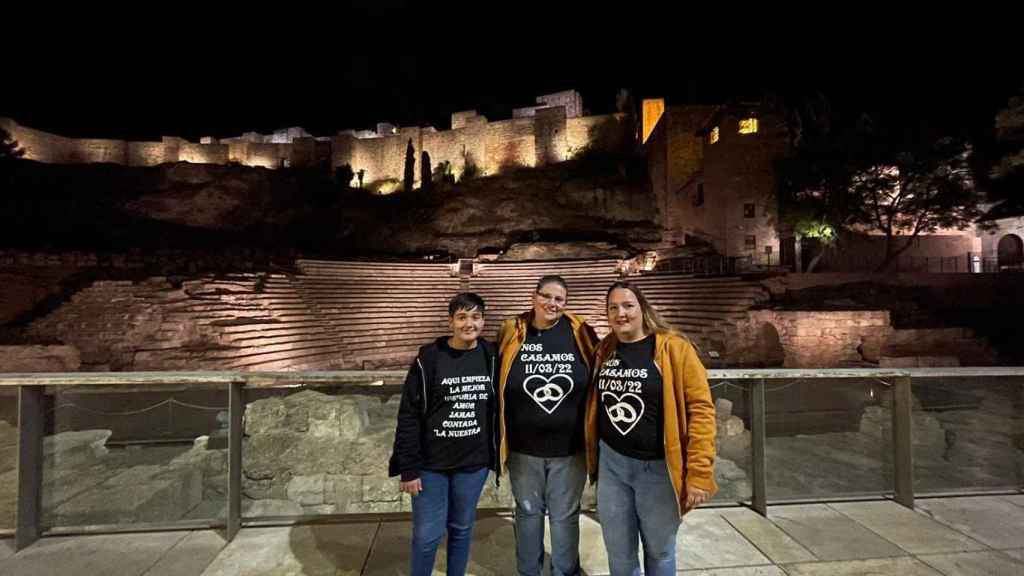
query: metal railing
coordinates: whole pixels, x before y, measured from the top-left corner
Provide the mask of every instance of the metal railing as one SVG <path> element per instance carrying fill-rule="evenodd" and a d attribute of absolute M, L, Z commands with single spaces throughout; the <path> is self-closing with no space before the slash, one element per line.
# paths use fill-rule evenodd
<path fill-rule="evenodd" d="M 17 508 L 14 531 L 16 548 L 25 548 L 43 535 L 176 529 L 225 528 L 229 540 L 244 526 L 331 520 L 365 520 L 369 514 L 305 515 L 291 518 L 242 516 L 243 444 L 243 417 L 246 407 L 246 396 L 274 389 L 341 387 L 357 394 L 372 390 L 393 394 L 400 393 L 404 371 L 353 372 L 242 372 L 36 373 L 28 374 L 0 373 L 0 390 L 16 388 L 18 401 Z M 224 517 L 210 521 L 181 520 L 148 524 L 46 527 L 43 523 L 43 468 L 47 413 L 46 395 L 71 387 L 102 387 L 134 393 L 137 387 L 185 387 L 195 385 L 211 386 L 227 392 L 227 505 Z M 883 369 L 720 369 L 707 371 L 714 392 L 725 386 L 740 390 L 744 404 L 744 420 L 749 423 L 750 497 L 739 500 L 764 516 L 770 503 L 785 499 L 773 499 L 769 489 L 768 472 L 773 463 L 767 458 L 768 428 L 767 394 L 780 388 L 770 389 L 767 383 L 781 380 L 826 386 L 831 382 L 868 381 L 887 390 L 891 422 L 891 446 L 882 450 L 889 450 L 892 466 L 891 479 L 886 473 L 884 493 L 875 496 L 890 497 L 904 506 L 913 508 L 915 497 L 914 440 L 911 435 L 914 426 L 912 384 L 915 379 L 955 378 L 981 381 L 992 378 L 1012 378 L 1018 422 L 1024 422 L 1019 411 L 1024 402 L 1024 367 L 999 368 Z M 1024 487 L 1019 467 L 1013 490 Z M 380 513 L 373 517 L 404 517 L 403 513 Z M 1024 439 L 1024 430 L 1008 432 Z M 828 497 L 818 497 L 817 501 L 827 501 Z"/>
<path fill-rule="evenodd" d="M 730 257 L 717 255 L 676 257 L 658 261 L 655 266 L 655 272 L 679 272 L 697 275 L 728 275 L 782 269 L 787 267 L 781 263 L 779 254 L 762 254 L 757 256 L 734 256 Z"/>
<path fill-rule="evenodd" d="M 892 267 L 895 272 L 954 273 L 991 273 L 999 271 L 998 259 L 993 257 L 984 257 L 976 253 L 969 252 L 961 256 L 922 256 L 904 255 L 897 258 L 894 262 Z"/>
<path fill-rule="evenodd" d="M 1013 272 L 1024 269 L 1019 265 L 1011 265 L 1001 264 L 998 257 L 986 256 L 976 252 L 967 252 L 959 255 L 949 256 L 922 256 L 903 254 L 895 258 L 886 269 L 891 272 L 940 274 Z M 882 263 L 884 258 L 882 254 L 840 253 L 834 254 L 823 262 L 824 268 L 847 271 L 874 272 Z"/>

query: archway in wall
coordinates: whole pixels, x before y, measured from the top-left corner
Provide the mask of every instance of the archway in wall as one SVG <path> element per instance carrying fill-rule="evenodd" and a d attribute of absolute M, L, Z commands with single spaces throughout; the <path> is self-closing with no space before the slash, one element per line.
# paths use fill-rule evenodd
<path fill-rule="evenodd" d="M 997 248 L 998 262 L 1000 270 L 1010 269 L 1019 270 L 1024 268 L 1024 243 L 1020 237 L 1014 234 L 1007 234 L 999 240 Z"/>
<path fill-rule="evenodd" d="M 779 367 L 783 366 L 785 358 L 785 354 L 778 331 L 772 323 L 768 322 L 764 322 L 758 329 L 755 343 L 755 347 L 760 363 L 765 367 Z"/>

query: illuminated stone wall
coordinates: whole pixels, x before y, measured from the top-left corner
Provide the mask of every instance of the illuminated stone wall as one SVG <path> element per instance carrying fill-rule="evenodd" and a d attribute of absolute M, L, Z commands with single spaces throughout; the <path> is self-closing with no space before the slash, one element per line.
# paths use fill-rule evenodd
<path fill-rule="evenodd" d="M 166 149 L 163 142 L 129 142 L 127 148 L 127 165 L 132 166 L 153 166 L 161 164 L 168 161 L 166 157 Z"/>
<path fill-rule="evenodd" d="M 597 146 L 611 146 L 617 143 L 617 131 L 605 129 L 616 120 L 616 116 L 573 117 L 583 109 L 578 93 L 570 92 L 548 95 L 551 104 L 564 101 L 566 108 L 555 106 L 540 108 L 530 117 L 491 122 L 474 111 L 455 112 L 452 116 L 452 130 L 438 130 L 428 127 L 401 127 L 393 134 L 371 137 L 365 132 L 346 131 L 328 140 L 316 140 L 298 128 L 280 130 L 269 136 L 252 133 L 219 141 L 208 137 L 198 144 L 170 135 L 158 142 L 131 142 L 112 140 L 68 138 L 21 126 L 12 120 L 0 118 L 0 126 L 4 126 L 25 150 L 27 159 L 48 163 L 80 163 L 109 162 L 131 166 L 151 166 L 169 162 L 225 164 L 235 162 L 243 165 L 269 168 L 313 166 L 326 164 L 333 167 L 349 164 L 357 174 L 362 169 L 364 185 L 403 179 L 407 144 L 411 141 L 415 156 L 415 185 L 420 186 L 422 151 L 429 153 L 432 169 L 442 162 L 448 161 L 457 177 L 463 172 L 467 163 L 475 164 L 481 174 L 493 174 L 506 167 L 529 166 L 565 160 L 592 143 Z"/>
<path fill-rule="evenodd" d="M 5 127 L 25 153 L 24 158 L 50 163 L 64 163 L 68 164 L 108 162 L 126 165 L 128 158 L 127 143 L 123 141 L 98 139 L 78 139 L 68 138 L 21 126 L 8 120 Z"/>
<path fill-rule="evenodd" d="M 660 120 L 648 136 L 645 146 L 648 152 L 649 174 L 653 191 L 657 199 L 660 220 L 663 230 L 663 247 L 684 245 L 686 235 L 700 236 L 696 229 L 702 222 L 704 207 L 698 204 L 696 197 L 704 159 L 702 137 L 697 133 L 715 110 L 712 106 L 688 106 L 684 107 L 670 107 L 660 116 Z"/>
<path fill-rule="evenodd" d="M 748 321 L 736 323 L 738 341 L 759 343 L 751 348 L 763 351 L 769 347 L 763 345 L 765 332 L 774 332 L 774 339 L 781 347 L 783 368 L 806 368 L 858 366 L 865 360 L 864 349 L 879 350 L 892 331 L 889 311 L 794 311 L 760 310 L 749 312 Z M 770 330 L 765 328 L 766 323 L 771 326 Z"/>
<path fill-rule="evenodd" d="M 536 157 L 534 132 L 535 118 L 522 118 L 489 123 L 486 132 L 486 149 L 483 166 L 486 174 L 493 174 L 505 169 L 518 166 L 534 166 Z"/>
<path fill-rule="evenodd" d="M 583 151 L 589 145 L 604 149 L 615 149 L 629 132 L 625 117 L 621 114 L 609 114 L 566 119 L 566 134 L 567 156 L 571 158 Z"/>

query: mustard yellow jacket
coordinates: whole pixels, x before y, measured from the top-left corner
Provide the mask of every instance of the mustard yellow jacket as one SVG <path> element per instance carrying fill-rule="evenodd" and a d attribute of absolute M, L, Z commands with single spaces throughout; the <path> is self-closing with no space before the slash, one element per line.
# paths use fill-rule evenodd
<path fill-rule="evenodd" d="M 510 370 L 515 357 L 526 338 L 527 330 L 533 319 L 533 311 L 529 310 L 517 316 L 504 320 L 498 334 L 498 346 L 500 361 L 498 394 L 499 408 L 499 471 L 504 472 L 508 454 L 508 444 L 506 432 L 505 403 L 505 388 Z M 580 316 L 565 311 L 564 316 L 569 321 L 576 343 L 588 372 L 593 372 L 595 349 L 599 340 L 593 328 Z"/>
<path fill-rule="evenodd" d="M 707 379 L 706 371 L 691 343 L 680 335 L 669 333 L 656 333 L 654 359 L 663 379 L 663 410 L 665 459 L 671 481 L 676 494 L 680 515 L 685 514 L 686 485 L 702 489 L 713 495 L 718 489 L 714 476 L 716 422 L 714 405 Z M 588 471 L 592 479 L 596 479 L 598 467 L 598 413 L 597 374 L 596 369 L 586 406 L 585 437 Z M 599 344 L 594 365 L 599 367 L 614 354 L 618 342 L 613 332 Z"/>

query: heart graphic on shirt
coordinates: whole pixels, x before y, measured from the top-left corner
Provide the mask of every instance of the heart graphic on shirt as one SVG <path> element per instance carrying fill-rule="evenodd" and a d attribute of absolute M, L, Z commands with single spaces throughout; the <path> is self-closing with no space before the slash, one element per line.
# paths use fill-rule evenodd
<path fill-rule="evenodd" d="M 620 395 L 606 391 L 601 393 L 601 401 L 612 424 L 624 437 L 639 423 L 645 409 L 644 401 L 637 395 L 632 393 L 624 393 Z"/>
<path fill-rule="evenodd" d="M 527 396 L 531 398 L 549 415 L 553 413 L 567 396 L 571 393 L 574 387 L 573 379 L 568 374 L 556 374 L 549 377 L 537 374 L 526 377 L 523 383 L 523 389 Z"/>

